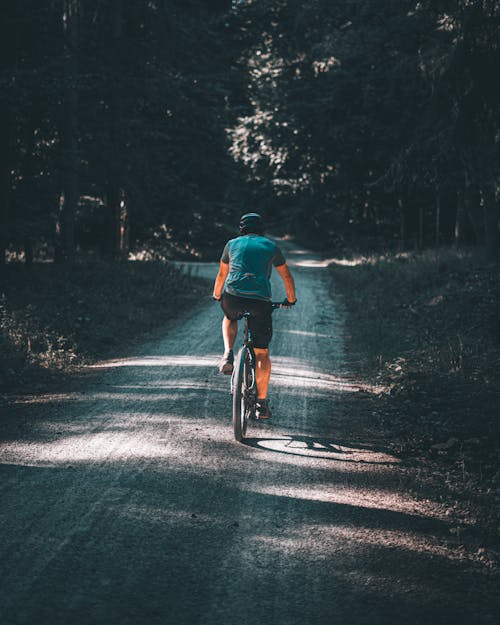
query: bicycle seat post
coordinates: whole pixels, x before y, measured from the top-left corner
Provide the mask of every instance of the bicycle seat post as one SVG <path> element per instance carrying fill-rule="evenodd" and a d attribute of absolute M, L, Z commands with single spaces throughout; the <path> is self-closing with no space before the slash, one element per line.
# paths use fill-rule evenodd
<path fill-rule="evenodd" d="M 244 344 L 248 346 L 251 346 L 252 342 L 252 336 L 251 332 L 249 328 L 249 322 L 250 314 L 249 312 L 245 312 L 244 314 L 243 312 L 244 324 Z"/>

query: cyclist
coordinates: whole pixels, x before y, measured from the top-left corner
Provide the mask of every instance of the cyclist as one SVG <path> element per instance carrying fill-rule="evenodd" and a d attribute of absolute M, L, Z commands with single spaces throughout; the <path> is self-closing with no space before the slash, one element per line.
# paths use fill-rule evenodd
<path fill-rule="evenodd" d="M 272 314 L 270 276 L 273 264 L 283 281 L 287 298 L 282 305 L 286 307 L 293 306 L 296 302 L 294 281 L 280 248 L 272 241 L 264 236 L 264 224 L 261 216 L 256 213 L 247 213 L 241 217 L 239 225 L 240 236 L 229 241 L 223 250 L 218 274 L 215 281 L 213 296 L 215 300 L 220 301 L 224 316 L 222 324 L 222 332 L 225 350 L 219 368 L 220 372 L 227 375 L 232 374 L 234 359 L 233 348 L 237 332 L 237 322 L 244 312 L 250 312 L 249 326 L 252 333 L 256 362 L 257 405 L 256 410 L 256 418 L 267 419 L 271 416 L 267 400 L 267 394 L 271 370 L 271 364 L 268 347 L 272 336 Z"/>

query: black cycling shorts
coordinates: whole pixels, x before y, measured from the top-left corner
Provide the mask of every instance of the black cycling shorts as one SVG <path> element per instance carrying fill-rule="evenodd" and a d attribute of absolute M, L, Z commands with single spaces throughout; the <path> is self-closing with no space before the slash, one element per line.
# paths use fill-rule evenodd
<path fill-rule="evenodd" d="M 272 305 L 270 301 L 266 301 L 235 296 L 224 292 L 220 303 L 226 317 L 232 320 L 240 320 L 244 312 L 250 312 L 251 316 L 249 319 L 249 328 L 252 334 L 254 347 L 262 349 L 267 349 L 272 337 Z"/>

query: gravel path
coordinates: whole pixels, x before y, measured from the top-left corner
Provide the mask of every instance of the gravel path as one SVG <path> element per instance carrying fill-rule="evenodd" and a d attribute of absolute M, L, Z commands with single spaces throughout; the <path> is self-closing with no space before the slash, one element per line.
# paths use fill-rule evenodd
<path fill-rule="evenodd" d="M 215 371 L 221 348 L 219 307 L 210 301 L 165 331 L 164 338 L 146 345 L 129 358 L 98 365 L 99 381 L 84 392 L 37 397 L 36 415 L 22 420 L 6 415 L 0 427 L 2 442 L 0 453 L 0 624 L 5 625 L 125 625 L 132 624 L 267 625 L 433 623 L 494 623 L 492 608 L 481 599 L 494 591 L 487 569 L 467 560 L 453 542 L 453 528 L 432 501 L 415 501 L 401 485 L 398 459 L 369 439 L 366 420 L 355 412 L 360 400 L 378 390 L 350 377 L 346 365 L 343 309 L 330 287 L 326 270 L 319 258 L 284 242 L 296 280 L 299 303 L 292 311 L 276 311 L 272 351 L 274 368 L 270 393 L 274 416 L 272 423 L 250 426 L 248 445 L 237 444 L 232 437 L 228 380 Z M 188 270 L 214 277 L 217 269 L 214 264 L 193 266 Z M 276 299 L 284 294 L 276 284 Z"/>

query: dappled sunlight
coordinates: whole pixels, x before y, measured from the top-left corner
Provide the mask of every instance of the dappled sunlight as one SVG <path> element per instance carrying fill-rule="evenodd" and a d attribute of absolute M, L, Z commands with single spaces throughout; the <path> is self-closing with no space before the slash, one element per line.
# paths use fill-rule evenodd
<path fill-rule="evenodd" d="M 289 387 L 297 389 L 307 388 L 307 389 L 330 390 L 333 392 L 363 392 L 375 394 L 379 394 L 383 391 L 383 387 L 369 384 L 365 382 L 349 379 L 319 371 L 307 366 L 305 362 L 298 359 L 293 359 L 285 357 L 274 357 L 273 364 L 272 382 L 273 386 Z"/>
<path fill-rule="evenodd" d="M 290 260 L 289 264 L 291 267 L 314 268 L 324 268 L 328 267 L 330 263 L 326 260 L 314 258 L 313 259 L 295 260 Z"/>
<path fill-rule="evenodd" d="M 450 520 L 435 507 L 432 502 L 415 500 L 410 495 L 382 489 L 371 489 L 322 484 L 310 485 L 254 485 L 252 491 L 262 495 L 290 500 L 296 506 L 302 506 L 305 514 L 300 517 L 302 521 L 294 528 L 290 525 L 271 535 L 262 532 L 252 537 L 253 541 L 279 551 L 290 552 L 302 547 L 312 558 L 327 557 L 330 551 L 345 549 L 352 554 L 358 545 L 363 550 L 368 547 L 375 550 L 398 549 L 408 553 L 409 558 L 416 553 L 453 560 L 462 561 L 465 554 L 446 544 L 449 534 Z M 316 536 L 320 540 L 310 540 Z"/>
<path fill-rule="evenodd" d="M 335 265 L 351 267 L 358 266 L 369 262 L 367 258 L 362 256 L 360 256 L 353 259 L 328 259 L 328 263 L 331 265 Z"/>
<path fill-rule="evenodd" d="M 141 393 L 140 386 L 135 390 L 122 391 L 118 390 L 94 391 L 83 394 L 75 394 L 61 395 L 56 399 L 50 395 L 45 398 L 35 398 L 31 401 L 27 400 L 23 403 L 42 404 L 68 403 L 75 404 L 79 404 L 97 401 L 123 401 L 127 403 L 145 401 L 149 402 L 154 401 L 165 401 L 175 399 L 178 395 L 177 391 L 201 390 L 206 388 L 205 384 L 200 383 L 198 384 L 173 384 L 169 386 L 165 386 L 162 390 L 172 389 L 171 393 L 163 392 L 158 392 L 157 387 L 153 388 L 143 387 Z"/>
<path fill-rule="evenodd" d="M 171 356 L 165 355 L 163 356 L 150 356 L 126 358 L 103 361 L 89 366 L 88 368 L 95 369 L 101 369 L 124 367 L 215 367 L 220 356 L 212 355 L 173 355 Z"/>
<path fill-rule="evenodd" d="M 375 549 L 379 549 L 383 547 L 394 548 L 398 548 L 410 553 L 416 553 L 429 554 L 433 556 L 440 556 L 450 560 L 462 561 L 466 554 L 454 548 L 450 548 L 444 544 L 440 544 L 436 541 L 430 541 L 428 535 L 421 535 L 417 533 L 410 527 L 408 531 L 394 530 L 383 528 L 376 530 L 372 528 L 349 528 L 336 526 L 335 531 L 336 539 L 342 539 L 349 542 L 349 548 L 354 543 L 358 543 L 363 546 Z M 427 511 L 430 515 L 432 511 L 428 509 Z M 415 502 L 410 502 L 413 507 Z"/>
<path fill-rule="evenodd" d="M 172 401 L 179 397 L 179 392 L 163 393 L 153 392 L 144 388 L 144 392 L 133 392 L 133 395 L 129 396 L 125 396 L 116 391 L 110 391 L 94 392 L 85 397 L 80 397 L 80 399 L 75 401 L 87 401 L 91 400 L 108 401 L 116 400 L 125 402 L 129 404 L 132 402 L 149 402 Z M 185 390 L 198 390 L 204 387 L 202 385 L 192 386 L 180 386 L 172 387 L 172 390 L 182 391 Z"/>
<path fill-rule="evenodd" d="M 52 404 L 73 401 L 77 401 L 82 399 L 86 399 L 86 394 L 75 392 L 68 392 L 66 393 L 51 393 L 36 395 L 24 395 L 21 397 L 11 400 L 12 405 L 37 405 Z"/>
<path fill-rule="evenodd" d="M 417 517 L 425 517 L 434 515 L 433 509 L 424 503 L 414 500 L 411 496 L 384 489 L 363 488 L 351 486 L 345 486 L 337 484 L 301 484 L 297 485 L 283 484 L 277 485 L 263 484 L 252 484 L 252 491 L 260 494 L 313 502 L 321 502 L 374 510 L 398 512 Z"/>
<path fill-rule="evenodd" d="M 278 512 L 287 508 L 287 499 L 297 502 L 299 506 L 306 506 L 307 516 L 298 515 L 289 520 L 285 527 L 274 528 L 272 534 L 257 530 L 252 519 L 247 520 L 254 526 L 244 539 L 272 549 L 283 550 L 289 553 L 301 548 L 315 558 L 320 554 L 326 556 L 329 551 L 364 549 L 368 547 L 377 551 L 381 549 L 401 549 L 410 556 L 415 552 L 450 559 L 462 559 L 463 555 L 436 538 L 443 530 L 442 518 L 436 517 L 432 508 L 403 495 L 395 495 L 392 491 L 336 487 L 317 485 L 312 489 L 301 486 L 287 485 L 280 488 L 273 485 L 262 485 L 243 491 L 252 498 L 261 496 L 279 502 Z M 206 513 L 198 507 L 185 509 L 176 505 L 176 501 L 165 500 L 161 505 L 142 505 L 131 503 L 125 507 L 116 506 L 116 514 L 126 518 L 156 524 L 184 523 L 221 529 L 227 528 L 229 523 L 227 510 L 213 509 Z M 332 510 L 329 514 L 322 504 L 331 505 Z M 415 531 L 414 523 L 427 530 Z M 313 536 L 321 537 L 320 541 L 310 541 Z M 242 494 L 235 491 L 236 500 Z M 435 530 L 434 534 L 428 531 L 432 526 Z"/>
<path fill-rule="evenodd" d="M 299 255 L 301 256 L 310 254 L 309 250 L 303 249 L 290 249 L 288 250 L 287 251 L 287 256 L 295 256 Z M 285 240 L 287 239 L 283 239 L 281 240 Z"/>
<path fill-rule="evenodd" d="M 377 465 L 377 471 L 389 470 L 400 460 L 384 452 L 350 444 L 345 444 L 325 438 L 295 435 L 279 435 L 263 436 L 269 425 L 252 422 L 248 435 L 261 437 L 248 439 L 246 446 L 237 445 L 232 439 L 232 430 L 229 404 L 226 418 L 217 413 L 201 418 L 189 415 L 184 409 L 181 414 L 175 414 L 170 407 L 153 415 L 146 408 L 136 412 L 134 408 L 94 416 L 91 421 L 82 421 L 77 418 L 67 423 L 62 423 L 56 420 L 46 421 L 38 424 L 35 440 L 16 438 L 2 448 L 2 461 L 7 464 L 30 465 L 73 465 L 77 463 L 106 464 L 148 461 L 165 462 L 178 468 L 193 465 L 192 457 L 196 457 L 205 470 L 220 470 L 220 462 L 232 448 L 238 449 L 238 456 L 243 454 L 248 458 L 254 456 L 259 463 L 284 464 L 296 465 L 298 455 L 301 462 L 313 467 L 323 463 L 335 461 L 335 472 L 348 473 L 355 464 L 357 470 L 367 471 L 372 465 Z"/>
<path fill-rule="evenodd" d="M 273 386 L 289 387 L 299 389 L 311 389 L 350 392 L 364 392 L 378 394 L 384 390 L 382 387 L 326 373 L 308 366 L 306 361 L 294 358 L 279 356 L 273 356 L 273 367 L 272 380 Z M 89 367 L 96 369 L 108 369 L 128 367 L 192 367 L 196 368 L 207 367 L 216 367 L 219 357 L 218 355 L 199 356 L 195 355 L 166 355 L 162 356 L 155 356 L 124 358 L 101 362 Z M 155 388 L 190 389 L 194 390 L 207 388 L 200 380 L 170 381 L 162 380 L 160 384 L 151 385 Z M 101 392 L 100 397 L 105 398 L 107 392 Z M 296 331 L 299 335 L 304 331 Z M 290 329 L 289 333 L 296 333 Z"/>
<path fill-rule="evenodd" d="M 33 443 L 18 441 L 9 449 L 5 449 L 2 455 L 2 463 L 7 465 L 26 466 L 65 466 L 72 469 L 74 464 L 83 463 L 95 464 L 111 458 L 115 461 L 122 459 L 130 458 L 131 447 L 129 434 L 113 432 L 112 438 L 109 433 L 97 433 L 92 436 L 84 435 L 66 435 L 55 440 Z M 85 445 L 81 445 L 83 436 L 85 436 Z"/>
<path fill-rule="evenodd" d="M 331 339 L 336 337 L 331 334 L 326 334 L 308 331 L 302 330 L 290 329 L 286 330 L 282 330 L 278 329 L 279 330 L 273 330 L 273 334 L 290 334 L 314 338 L 327 338 Z"/>
<path fill-rule="evenodd" d="M 120 385 L 106 384 L 106 390 L 99 390 L 80 392 L 56 393 L 49 393 L 41 395 L 30 395 L 19 397 L 11 402 L 13 406 L 18 405 L 37 406 L 63 404 L 81 404 L 98 400 L 135 401 L 158 401 L 176 399 L 179 391 L 208 391 L 219 392 L 221 384 L 227 381 L 219 378 L 217 386 L 212 379 L 209 386 L 207 378 L 183 379 L 176 378 L 171 380 L 163 378 L 143 384 Z"/>
<path fill-rule="evenodd" d="M 306 369 L 298 369 L 276 366 L 273 369 L 273 376 L 272 380 L 273 386 L 290 386 L 295 388 L 304 387 L 314 389 L 330 389 L 334 391 L 357 392 L 359 387 L 336 376 L 325 374 L 317 374 L 313 371 Z"/>
<path fill-rule="evenodd" d="M 360 555 L 366 553 L 366 548 L 382 551 L 387 550 L 386 556 L 396 557 L 394 549 L 406 553 L 410 559 L 417 553 L 433 557 L 440 557 L 450 561 L 462 561 L 464 556 L 455 550 L 439 544 L 435 541 L 430 542 L 428 537 L 421 537 L 409 531 L 393 531 L 383 528 L 379 529 L 330 524 L 326 525 L 305 524 L 296 532 L 270 535 L 261 533 L 252 537 L 251 541 L 261 548 L 277 552 L 277 558 L 281 554 L 296 553 L 299 548 L 302 555 L 316 561 L 327 560 L 335 554 L 338 556 L 344 551 L 352 557 L 360 550 Z M 344 571 L 337 569 L 335 575 L 340 578 L 345 577 L 350 580 L 354 573 L 357 586 L 365 585 L 372 588 L 378 584 L 385 586 L 394 582 L 394 576 L 388 571 L 379 571 L 375 576 L 373 571 L 353 570 L 349 567 Z M 304 535 L 317 538 L 317 540 L 304 542 Z M 419 585 L 423 588 L 426 582 L 420 579 Z M 416 579 L 412 582 L 415 586 Z"/>
<path fill-rule="evenodd" d="M 229 425 L 217 423 L 216 419 L 199 421 L 191 420 L 187 417 L 165 414 L 160 418 L 151 419 L 148 413 L 115 413 L 106 416 L 101 429 L 98 423 L 81 424 L 75 423 L 71 426 L 54 423 L 44 427 L 46 434 L 57 436 L 48 440 L 38 439 L 34 442 L 17 440 L 5 445 L 2 451 L 2 463 L 23 466 L 65 466 L 83 463 L 91 465 L 101 463 L 106 464 L 140 462 L 146 460 L 163 460 L 177 467 L 191 465 L 192 460 L 187 453 L 191 446 L 191 439 L 195 433 L 196 423 L 210 429 L 210 435 L 221 437 L 229 433 Z M 205 466 L 216 465 L 217 458 L 215 454 L 204 460 Z"/>
<path fill-rule="evenodd" d="M 121 392 L 126 393 L 130 392 L 134 393 L 138 391 L 146 393 L 150 391 L 155 392 L 167 389 L 193 389 L 198 390 L 207 388 L 208 379 L 200 380 L 195 380 L 187 378 L 176 378 L 172 380 L 166 379 L 162 379 L 158 381 L 152 381 L 142 384 L 120 384 L 112 385 L 112 388 L 117 392 Z"/>
<path fill-rule="evenodd" d="M 298 267 L 311 268 L 326 268 L 332 265 L 345 266 L 352 267 L 364 264 L 368 261 L 366 258 L 361 256 L 353 259 L 339 259 L 335 258 L 325 259 L 316 258 L 299 260 L 291 260 L 290 265 Z"/>
<path fill-rule="evenodd" d="M 174 380 L 166 380 L 162 379 L 157 382 L 153 382 L 142 385 L 109 385 L 107 390 L 97 391 L 76 397 L 74 401 L 104 400 L 107 401 L 112 400 L 137 403 L 142 401 L 153 402 L 174 400 L 178 398 L 180 393 L 184 391 L 190 391 L 194 392 L 210 390 L 217 393 L 220 390 L 212 384 L 208 387 L 208 382 L 205 378 L 192 380 L 175 379 Z M 190 393 L 182 393 L 187 396 Z"/>
<path fill-rule="evenodd" d="M 129 423 L 125 429 L 112 427 L 108 422 L 106 431 L 93 431 L 85 430 L 77 433 L 61 432 L 58 438 L 47 441 L 39 441 L 34 445 L 28 442 L 18 441 L 9 449 L 5 449 L 2 458 L 3 462 L 22 465 L 54 465 L 80 463 L 90 463 L 132 461 L 136 458 L 152 458 L 168 455 L 166 441 L 162 439 L 161 428 L 156 424 L 155 430 L 151 429 L 147 437 L 142 431 L 140 437 L 133 425 Z M 127 415 L 121 415 L 123 419 L 127 419 Z"/>

